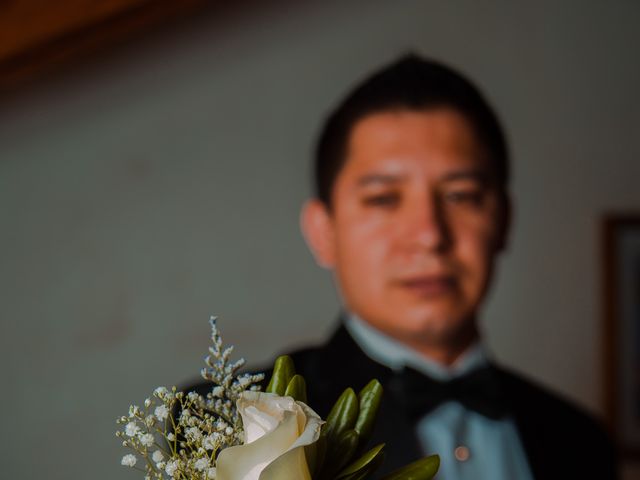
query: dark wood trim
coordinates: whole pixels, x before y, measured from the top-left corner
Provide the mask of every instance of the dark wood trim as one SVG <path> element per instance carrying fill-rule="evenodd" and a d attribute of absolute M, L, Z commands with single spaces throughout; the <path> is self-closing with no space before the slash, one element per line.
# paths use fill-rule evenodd
<path fill-rule="evenodd" d="M 192 16 L 212 5 L 214 2 L 203 0 L 154 0 L 141 3 L 136 3 L 131 7 L 113 15 L 60 34 L 26 50 L 18 52 L 0 62 L 0 92 L 8 92 L 44 74 L 55 70 L 74 61 L 86 58 L 107 47 L 121 43 L 161 25 L 177 19 Z"/>
<path fill-rule="evenodd" d="M 615 249 L 616 234 L 621 228 L 632 227 L 640 228 L 640 213 L 625 212 L 623 213 L 609 213 L 604 216 L 601 231 L 602 263 L 603 295 L 602 315 L 603 321 L 603 331 L 604 382 L 604 401 L 607 425 L 613 437 L 617 443 L 618 449 L 625 458 L 640 459 L 640 449 L 622 444 L 617 426 L 619 414 L 617 407 L 617 399 L 620 394 L 619 390 L 618 367 L 616 357 L 619 313 L 617 298 L 619 287 L 617 283 L 618 275 L 616 264 Z"/>
<path fill-rule="evenodd" d="M 615 217 L 609 215 L 604 218 L 601 234 L 602 255 L 603 307 L 603 324 L 604 382 L 604 401 L 607 425 L 611 433 L 614 433 L 616 413 L 615 408 L 615 399 L 617 395 L 615 378 L 616 372 L 614 357 L 614 344 L 617 332 L 614 320 L 616 316 L 617 309 L 615 305 L 614 296 L 616 289 L 615 282 L 613 254 L 613 231 L 615 223 Z"/>

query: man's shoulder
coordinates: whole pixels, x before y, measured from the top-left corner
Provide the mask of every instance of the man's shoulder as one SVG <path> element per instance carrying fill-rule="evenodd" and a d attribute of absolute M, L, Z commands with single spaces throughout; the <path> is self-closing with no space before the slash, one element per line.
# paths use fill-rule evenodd
<path fill-rule="evenodd" d="M 534 470 L 539 478 L 577 478 L 581 476 L 589 478 L 619 478 L 616 465 L 616 453 L 609 435 L 599 420 L 592 414 L 572 401 L 525 376 L 503 367 L 496 367 L 513 410 L 515 422 Z M 585 465 L 585 458 L 589 463 Z"/>
<path fill-rule="evenodd" d="M 566 397 L 552 390 L 538 382 L 520 373 L 502 366 L 495 367 L 500 375 L 509 399 L 512 403 L 518 420 L 544 437 L 553 437 L 559 440 L 570 437 L 573 445 L 581 438 L 586 441 L 603 445 L 609 445 L 609 438 L 601 422 L 593 414 Z"/>
<path fill-rule="evenodd" d="M 325 349 L 320 343 L 316 345 L 310 345 L 289 351 L 285 349 L 280 353 L 283 355 L 288 355 L 292 360 L 294 364 L 296 372 L 306 378 L 309 373 L 318 373 L 318 366 L 324 364 L 323 360 L 326 354 Z M 270 379 L 273 369 L 273 362 L 251 367 L 246 370 L 253 373 L 260 373 L 265 375 L 265 385 Z"/>

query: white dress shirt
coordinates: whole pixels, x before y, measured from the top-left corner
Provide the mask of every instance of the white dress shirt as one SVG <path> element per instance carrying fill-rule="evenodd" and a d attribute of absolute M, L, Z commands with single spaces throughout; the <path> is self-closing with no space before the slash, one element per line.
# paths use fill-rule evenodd
<path fill-rule="evenodd" d="M 456 401 L 448 401 L 420 419 L 415 427 L 424 454 L 439 454 L 441 463 L 437 477 L 443 480 L 534 480 L 513 419 L 508 417 L 500 420 L 494 420 L 467 409 Z M 433 378 L 442 381 L 454 378 L 487 364 L 489 360 L 484 346 L 479 342 L 470 347 L 452 366 L 447 367 L 425 357 L 396 340 L 377 330 L 354 315 L 348 315 L 345 325 L 354 340 L 371 359 L 394 370 L 399 370 L 408 366 Z"/>

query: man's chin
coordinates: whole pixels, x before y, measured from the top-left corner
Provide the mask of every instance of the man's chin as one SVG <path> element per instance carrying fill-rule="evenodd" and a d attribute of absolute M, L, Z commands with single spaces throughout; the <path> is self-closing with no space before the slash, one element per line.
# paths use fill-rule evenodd
<path fill-rule="evenodd" d="M 443 314 L 437 315 L 431 315 L 427 316 L 407 317 L 395 321 L 391 324 L 392 328 L 387 329 L 386 333 L 391 336 L 407 344 L 443 344 L 456 343 L 461 341 L 462 337 L 468 337 L 472 331 L 475 331 L 474 319 L 467 320 L 458 316 L 448 315 Z"/>

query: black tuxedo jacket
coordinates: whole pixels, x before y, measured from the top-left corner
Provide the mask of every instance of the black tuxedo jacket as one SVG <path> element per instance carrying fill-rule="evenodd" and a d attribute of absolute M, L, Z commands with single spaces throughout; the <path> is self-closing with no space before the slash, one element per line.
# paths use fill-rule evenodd
<path fill-rule="evenodd" d="M 514 373 L 493 365 L 495 372 L 508 399 L 511 411 L 525 450 L 531 471 L 536 480 L 600 479 L 618 479 L 615 454 L 611 443 L 600 425 L 590 416 L 555 395 Z M 386 456 L 380 473 L 388 472 L 422 457 L 414 425 L 405 415 L 400 400 L 394 392 L 393 384 L 394 372 L 367 357 L 342 325 L 324 346 L 304 349 L 291 353 L 297 371 L 307 379 L 308 404 L 324 419 L 333 404 L 345 388 L 353 387 L 356 392 L 374 378 L 380 381 L 385 390 L 371 444 L 386 443 Z M 195 387 L 200 393 L 206 393 L 211 385 L 202 384 Z M 267 381 L 271 371 L 266 371 Z"/>

